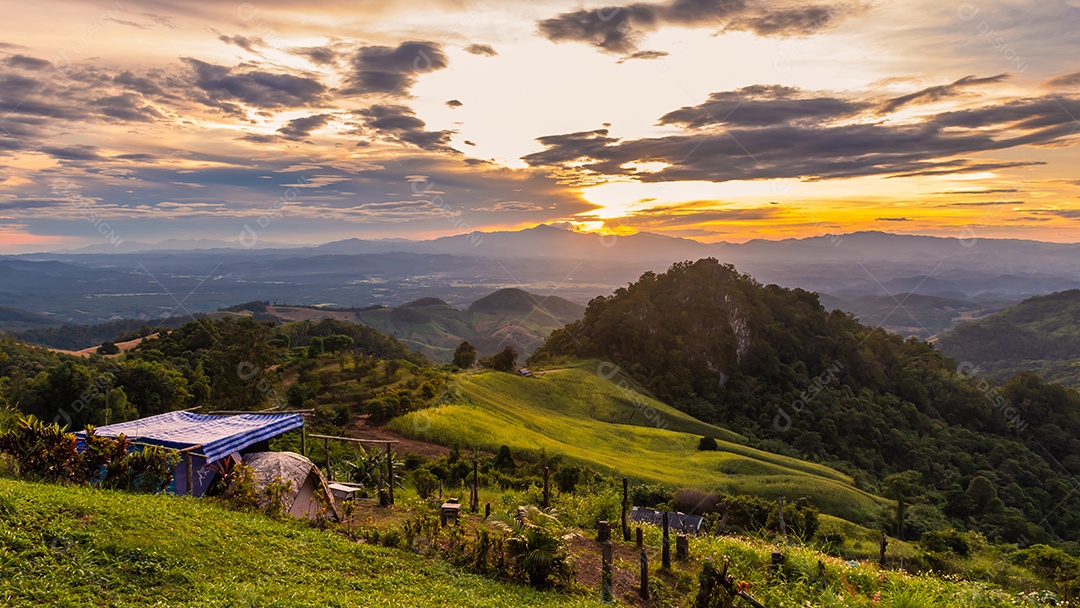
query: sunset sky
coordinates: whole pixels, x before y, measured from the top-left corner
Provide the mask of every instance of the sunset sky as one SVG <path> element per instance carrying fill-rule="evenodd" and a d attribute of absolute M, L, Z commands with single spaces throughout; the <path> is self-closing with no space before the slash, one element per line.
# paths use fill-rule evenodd
<path fill-rule="evenodd" d="M 427 238 L 479 230 L 516 229 L 547 223 L 588 231 L 647 231 L 711 242 L 800 237 L 863 230 L 957 236 L 975 227 L 981 236 L 1080 242 L 1080 0 L 858 0 L 817 4 L 763 0 L 650 0 L 624 5 L 574 1 L 383 0 L 368 2 L 273 0 L 239 3 L 211 0 L 102 2 L 42 0 L 7 10 L 0 54 L 0 253 L 66 249 L 107 242 L 205 238 L 248 243 L 310 244 L 348 238 Z"/>

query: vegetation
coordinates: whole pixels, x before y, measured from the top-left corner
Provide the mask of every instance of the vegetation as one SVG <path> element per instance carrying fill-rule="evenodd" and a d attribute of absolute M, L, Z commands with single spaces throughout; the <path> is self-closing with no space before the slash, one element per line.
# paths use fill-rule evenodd
<path fill-rule="evenodd" d="M 736 443 L 742 439 L 737 434 L 700 422 L 645 395 L 626 390 L 618 378 L 606 379 L 594 372 L 601 364 L 593 362 L 528 378 L 485 370 L 457 376 L 441 404 L 397 418 L 388 426 L 403 434 L 449 445 L 476 447 L 494 452 L 505 444 L 519 456 L 535 460 L 558 455 L 627 475 L 640 481 L 763 496 L 770 500 L 808 496 L 822 510 L 854 521 L 869 522 L 883 503 L 855 487 L 850 477 L 828 467 L 766 452 Z M 697 447 L 702 434 L 718 438 L 718 451 L 699 451 Z"/>
<path fill-rule="evenodd" d="M 638 282 L 590 302 L 583 319 L 553 334 L 531 362 L 556 361 L 570 357 L 598 357 L 612 362 L 661 399 L 702 420 L 737 429 L 758 446 L 829 464 L 851 473 L 865 489 L 878 492 L 888 475 L 915 470 L 922 493 L 921 503 L 906 510 L 905 536 L 916 538 L 927 530 L 951 526 L 982 531 L 989 539 L 1016 543 L 1080 541 L 1080 506 L 1068 500 L 1080 464 L 1080 404 L 1080 394 L 1023 375 L 998 388 L 958 373 L 956 364 L 928 344 L 867 327 L 840 311 L 825 312 L 814 293 L 761 284 L 712 259 L 677 264 L 664 274 L 645 273 Z M 968 491 L 976 476 L 990 480 L 998 495 L 979 506 L 969 500 Z"/>
<path fill-rule="evenodd" d="M 1080 289 L 1031 298 L 986 318 L 960 325 L 940 337 L 936 344 L 942 351 L 957 360 L 972 363 L 971 373 L 988 376 L 1002 382 L 1026 371 L 1036 372 L 1045 379 L 1080 388 Z"/>
<path fill-rule="evenodd" d="M 83 605 L 89 597 L 99 604 L 120 607 L 156 605 L 204 607 L 231 606 L 431 606 L 435 607 L 588 606 L 597 604 L 585 598 L 537 592 L 523 586 L 496 582 L 411 553 L 356 542 L 292 521 L 272 521 L 262 515 L 226 511 L 211 501 L 168 496 L 129 495 L 90 489 L 23 483 L 0 479 L 0 605 L 15 607 Z"/>
<path fill-rule="evenodd" d="M 490 356 L 481 358 L 478 362 L 480 366 L 503 372 L 512 372 L 517 368 L 518 353 L 513 346 L 507 345 L 500 351 Z"/>

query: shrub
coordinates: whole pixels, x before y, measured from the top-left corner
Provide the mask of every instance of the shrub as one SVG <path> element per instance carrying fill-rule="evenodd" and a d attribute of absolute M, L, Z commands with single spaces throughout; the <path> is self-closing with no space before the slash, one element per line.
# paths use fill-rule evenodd
<path fill-rule="evenodd" d="M 545 512 L 534 506 L 519 506 L 514 517 L 494 516 L 489 525 L 506 534 L 505 545 L 509 556 L 517 570 L 527 577 L 531 586 L 538 588 L 547 587 L 552 576 L 564 576 L 569 574 L 569 567 L 567 543 L 571 537 L 562 524 L 553 514 Z"/>
<path fill-rule="evenodd" d="M 920 544 L 925 551 L 937 553 L 950 553 L 962 557 L 968 557 L 971 553 L 971 548 L 965 535 L 954 529 L 947 530 L 928 532 L 923 535 Z"/>
<path fill-rule="evenodd" d="M 439 480 L 431 471 L 425 468 L 419 468 L 412 472 L 412 481 L 421 499 L 427 500 L 433 496 L 438 488 Z"/>
<path fill-rule="evenodd" d="M 630 496 L 631 500 L 634 506 L 657 509 L 667 508 L 674 498 L 673 491 L 669 488 L 656 484 L 645 484 L 631 487 Z"/>
<path fill-rule="evenodd" d="M 697 449 L 700 451 L 717 451 L 719 448 L 718 444 L 715 438 L 707 436 L 703 436 L 699 441 Z"/>

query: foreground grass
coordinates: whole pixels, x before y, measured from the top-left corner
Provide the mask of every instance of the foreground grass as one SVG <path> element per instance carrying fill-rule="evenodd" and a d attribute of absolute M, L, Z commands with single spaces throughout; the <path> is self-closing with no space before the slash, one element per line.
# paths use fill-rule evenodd
<path fill-rule="evenodd" d="M 855 488 L 848 476 L 824 466 L 750 448 L 733 442 L 737 434 L 699 421 L 660 402 L 625 388 L 597 374 L 594 362 L 530 378 L 489 371 L 460 374 L 453 379 L 460 395 L 449 403 L 403 416 L 391 422 L 391 428 L 406 435 L 439 443 L 494 450 L 504 444 L 519 452 L 558 454 L 598 465 L 643 481 L 725 492 L 792 499 L 807 496 L 824 512 L 853 521 L 863 521 L 883 501 Z M 700 435 L 718 437 L 720 450 L 706 453 L 696 449 Z"/>
<path fill-rule="evenodd" d="M 301 522 L 277 522 L 260 515 L 231 512 L 208 501 L 171 496 L 135 495 L 89 489 L 26 483 L 0 479 L 0 605 L 7 607 L 38 606 L 250 606 L 254 607 L 335 606 L 452 606 L 459 607 L 550 606 L 595 606 L 589 599 L 539 592 L 462 573 L 440 561 L 420 558 L 409 553 L 350 542 L 332 533 L 316 530 Z"/>

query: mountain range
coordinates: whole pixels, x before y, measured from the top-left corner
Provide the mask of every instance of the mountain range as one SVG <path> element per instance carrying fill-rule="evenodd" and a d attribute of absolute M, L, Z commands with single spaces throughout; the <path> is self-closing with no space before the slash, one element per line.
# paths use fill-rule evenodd
<path fill-rule="evenodd" d="M 624 236 L 603 236 L 542 225 L 523 230 L 465 234 L 428 240 L 347 240 L 310 247 L 251 249 L 210 241 L 193 242 L 209 248 L 195 250 L 169 249 L 185 242 L 164 243 L 156 251 L 43 253 L 0 257 L 0 305 L 47 316 L 50 323 L 98 323 L 119 318 L 152 319 L 220 309 L 243 301 L 264 300 L 348 308 L 382 305 L 393 307 L 431 296 L 461 308 L 492 291 L 511 287 L 582 302 L 625 285 L 649 271 L 661 272 L 677 261 L 714 257 L 766 282 L 818 292 L 829 306 L 850 312 L 871 323 L 905 335 L 930 338 L 960 322 L 991 313 L 1030 297 L 1080 287 L 1079 245 L 1017 240 L 931 237 L 868 232 L 775 241 L 756 240 L 743 243 L 708 243 L 647 233 Z"/>

